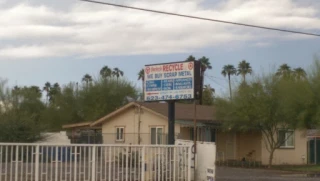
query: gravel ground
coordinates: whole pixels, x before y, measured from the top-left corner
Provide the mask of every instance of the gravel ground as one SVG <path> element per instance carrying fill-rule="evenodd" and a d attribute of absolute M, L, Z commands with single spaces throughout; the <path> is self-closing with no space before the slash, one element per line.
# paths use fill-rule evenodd
<path fill-rule="evenodd" d="M 315 181 L 319 181 L 320 177 L 313 178 L 306 176 L 308 175 L 302 174 L 293 173 L 282 171 L 277 171 L 258 169 L 247 169 L 239 168 L 221 167 L 217 167 L 216 174 L 216 181 L 251 181 L 255 180 L 264 181 Z"/>

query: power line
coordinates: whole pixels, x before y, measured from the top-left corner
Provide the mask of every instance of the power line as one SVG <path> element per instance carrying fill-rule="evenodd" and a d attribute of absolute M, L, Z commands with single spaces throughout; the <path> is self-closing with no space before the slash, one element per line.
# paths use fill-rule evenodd
<path fill-rule="evenodd" d="M 89 0 L 79 0 L 81 1 L 88 2 L 92 3 L 105 5 L 123 8 L 150 12 L 175 16 L 200 20 L 215 22 L 227 24 L 237 25 L 240 26 L 244 26 L 253 28 L 264 29 L 268 30 L 277 31 L 289 33 L 299 34 L 311 36 L 315 36 L 320 37 L 320 34 L 310 33 L 298 31 L 289 30 L 274 28 L 263 26 L 254 25 L 241 23 L 234 22 L 221 20 L 214 19 L 201 17 L 174 13 L 156 10 L 149 9 L 136 7 L 129 6 L 111 3 L 97 1 Z"/>
<path fill-rule="evenodd" d="M 226 86 L 224 86 L 219 83 L 211 77 L 206 75 L 205 75 L 207 78 L 216 84 L 225 89 L 227 89 Z"/>

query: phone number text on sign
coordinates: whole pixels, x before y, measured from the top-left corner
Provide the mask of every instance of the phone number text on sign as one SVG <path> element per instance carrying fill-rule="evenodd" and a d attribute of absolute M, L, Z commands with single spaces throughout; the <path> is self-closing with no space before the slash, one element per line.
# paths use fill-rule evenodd
<path fill-rule="evenodd" d="M 173 95 L 154 96 L 145 96 L 148 98 L 145 100 L 150 101 L 165 100 L 172 100 L 187 99 L 191 99 L 192 97 L 192 95 L 190 94 L 181 94 L 179 95 L 171 96 Z"/>
<path fill-rule="evenodd" d="M 145 67 L 144 87 L 144 95 L 145 101 L 152 101 L 171 100 L 175 100 L 194 99 L 194 62 L 181 62 L 179 63 L 168 64 L 158 65 L 151 65 Z"/>

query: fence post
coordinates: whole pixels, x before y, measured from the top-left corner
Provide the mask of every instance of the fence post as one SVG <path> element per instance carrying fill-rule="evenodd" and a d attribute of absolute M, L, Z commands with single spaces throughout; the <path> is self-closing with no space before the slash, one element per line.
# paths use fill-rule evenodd
<path fill-rule="evenodd" d="M 188 149 L 188 169 L 187 167 L 188 175 L 188 181 L 191 181 L 191 160 L 192 150 L 191 152 L 192 147 L 191 145 Z M 196 166 L 195 164 L 194 166 Z M 196 174 L 195 172 L 194 174 Z"/>
<path fill-rule="evenodd" d="M 40 145 L 36 145 L 35 158 L 35 181 L 39 181 L 39 158 L 40 152 L 39 154 L 40 150 Z"/>
<path fill-rule="evenodd" d="M 142 166 L 141 171 L 141 180 L 144 181 L 145 181 L 145 167 L 146 169 L 145 160 L 145 146 L 143 146 L 142 149 L 142 159 L 141 163 L 142 161 L 141 166 Z"/>
<path fill-rule="evenodd" d="M 75 146 L 74 149 L 74 181 L 77 181 L 77 146 Z"/>
<path fill-rule="evenodd" d="M 96 164 L 96 147 L 95 144 L 92 148 L 92 172 L 91 170 L 92 174 L 92 179 L 91 177 L 92 181 L 95 181 L 96 177 L 95 179 L 96 175 L 96 168 L 95 170 Z"/>

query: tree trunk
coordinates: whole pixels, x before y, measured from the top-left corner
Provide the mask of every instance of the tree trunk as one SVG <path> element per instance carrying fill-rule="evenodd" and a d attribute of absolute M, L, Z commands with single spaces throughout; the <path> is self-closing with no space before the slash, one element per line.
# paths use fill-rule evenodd
<path fill-rule="evenodd" d="M 245 84 L 246 82 L 246 75 L 243 75 L 243 78 Z"/>
<path fill-rule="evenodd" d="M 271 149 L 271 151 L 269 157 L 269 161 L 268 168 L 271 168 L 272 166 L 273 157 L 275 149 Z"/>
<path fill-rule="evenodd" d="M 202 105 L 203 99 L 202 97 L 203 95 L 204 79 L 204 75 L 205 71 L 204 69 L 201 73 L 201 80 L 200 95 L 199 104 Z"/>
<path fill-rule="evenodd" d="M 230 98 L 231 100 L 232 98 L 232 92 L 231 87 L 230 74 L 228 74 L 229 84 Z"/>
<path fill-rule="evenodd" d="M 144 80 L 142 78 L 142 90 L 143 88 L 142 93 L 142 101 L 144 101 Z"/>

